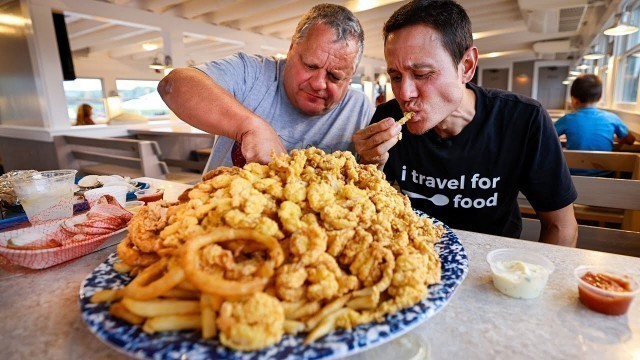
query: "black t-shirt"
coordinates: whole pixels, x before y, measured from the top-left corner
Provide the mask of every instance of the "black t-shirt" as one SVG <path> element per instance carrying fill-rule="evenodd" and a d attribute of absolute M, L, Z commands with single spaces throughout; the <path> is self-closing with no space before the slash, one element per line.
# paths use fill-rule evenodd
<path fill-rule="evenodd" d="M 422 135 L 412 135 L 403 125 L 402 140 L 389 151 L 389 159 L 383 170 L 390 182 L 397 182 L 403 192 L 409 196 L 413 207 L 429 214 L 453 228 L 518 238 L 522 228 L 522 222 L 517 201 L 518 191 L 522 192 L 537 211 L 551 211 L 560 209 L 572 203 L 577 195 L 564 159 L 558 138 L 548 114 L 537 101 L 502 90 L 481 88 L 472 84 L 467 84 L 476 94 L 476 113 L 473 119 L 457 136 L 441 139 L 433 129 Z M 397 120 L 404 115 L 395 99 L 377 107 L 372 124 L 390 116 Z"/>

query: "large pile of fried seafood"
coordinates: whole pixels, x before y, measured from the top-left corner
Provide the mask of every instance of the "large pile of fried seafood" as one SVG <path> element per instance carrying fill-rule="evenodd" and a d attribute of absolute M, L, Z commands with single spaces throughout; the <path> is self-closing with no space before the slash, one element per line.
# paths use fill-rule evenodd
<path fill-rule="evenodd" d="M 203 180 L 183 195 L 179 203 L 151 202 L 136 214 L 129 224 L 129 235 L 117 247 L 119 261 L 114 264 L 115 269 L 135 277 L 125 288 L 104 290 L 92 296 L 92 302 L 111 302 L 110 311 L 112 315 L 142 327 L 145 332 L 196 329 L 201 331 L 203 338 L 219 337 L 220 343 L 237 350 L 256 350 L 278 343 L 284 334 L 306 333 L 305 342 L 309 343 L 337 328 L 350 328 L 373 321 L 383 321 L 386 315 L 416 304 L 428 293 L 427 286 L 439 282 L 441 273 L 440 259 L 434 248 L 444 229 L 414 214 L 407 197 L 397 192 L 373 165 L 360 165 L 349 151 L 326 154 L 314 147 L 277 156 L 267 165 L 250 163 L 241 168 L 220 168 L 205 175 Z"/>

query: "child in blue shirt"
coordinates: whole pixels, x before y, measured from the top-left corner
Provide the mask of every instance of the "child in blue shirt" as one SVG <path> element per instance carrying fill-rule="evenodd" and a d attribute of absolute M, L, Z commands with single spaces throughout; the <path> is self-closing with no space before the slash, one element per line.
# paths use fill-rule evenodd
<path fill-rule="evenodd" d="M 554 125 L 558 136 L 565 134 L 567 138 L 566 149 L 571 150 L 604 151 L 613 151 L 614 133 L 620 144 L 633 144 L 635 137 L 629 132 L 627 127 L 618 116 L 610 112 L 599 109 L 595 107 L 602 94 L 602 80 L 595 74 L 584 74 L 575 79 L 570 89 L 571 101 L 571 107 L 576 111 L 560 118 Z M 611 172 L 598 170 L 584 169 L 570 169 L 572 175 L 593 176 L 610 176 Z"/>

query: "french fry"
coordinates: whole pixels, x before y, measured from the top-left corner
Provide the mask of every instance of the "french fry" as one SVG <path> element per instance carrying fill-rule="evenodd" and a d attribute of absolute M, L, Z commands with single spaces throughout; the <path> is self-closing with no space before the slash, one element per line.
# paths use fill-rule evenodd
<path fill-rule="evenodd" d="M 198 299 L 200 298 L 200 294 L 198 292 L 180 289 L 179 288 L 175 288 L 166 292 L 160 297 L 165 298 L 173 298 L 178 299 L 193 300 Z"/>
<path fill-rule="evenodd" d="M 305 304 L 305 300 L 299 300 L 301 301 L 291 302 L 287 302 L 281 301 L 281 304 L 284 310 L 285 316 L 286 317 L 291 314 L 296 310 L 300 308 L 301 306 Z"/>
<path fill-rule="evenodd" d="M 315 328 L 318 323 L 324 318 L 330 314 L 344 307 L 351 295 L 345 295 L 341 297 L 334 300 L 326 305 L 318 312 L 307 320 L 306 323 L 307 329 L 311 329 Z"/>
<path fill-rule="evenodd" d="M 322 337 L 335 329 L 336 325 L 336 321 L 339 317 L 347 314 L 353 310 L 346 308 L 342 308 L 334 312 L 323 318 L 319 323 L 307 336 L 304 341 L 305 344 L 308 344 Z"/>
<path fill-rule="evenodd" d="M 215 337 L 217 335 L 216 318 L 216 313 L 212 307 L 212 300 L 210 295 L 204 294 L 200 298 L 201 318 L 202 338 L 207 339 Z"/>
<path fill-rule="evenodd" d="M 149 318 L 144 324 L 142 328 L 144 332 L 151 334 L 155 332 L 196 329 L 200 329 L 202 325 L 201 322 L 201 314 L 196 315 L 168 315 Z"/>
<path fill-rule="evenodd" d="M 132 313 L 121 303 L 119 302 L 111 305 L 109 310 L 110 314 L 116 317 L 126 321 L 131 324 L 136 325 L 142 324 L 144 322 L 145 318 Z"/>
<path fill-rule="evenodd" d="M 284 329 L 285 333 L 294 335 L 305 330 L 305 325 L 303 322 L 294 320 L 285 320 L 284 325 Z"/>
<path fill-rule="evenodd" d="M 347 302 L 346 307 L 356 310 L 368 310 L 376 308 L 378 304 L 380 296 L 378 292 L 371 291 L 369 294 L 364 295 L 352 298 L 351 300 Z"/>
<path fill-rule="evenodd" d="M 297 320 L 314 314 L 319 311 L 321 307 L 319 302 L 310 302 L 303 305 L 295 310 L 287 316 L 285 314 L 285 319 L 293 320 Z"/>
<path fill-rule="evenodd" d="M 90 299 L 90 303 L 113 302 L 122 299 L 124 292 L 122 288 L 117 289 L 105 289 L 98 292 L 93 295 Z"/>
<path fill-rule="evenodd" d="M 122 299 L 122 303 L 128 310 L 137 315 L 147 317 L 154 317 L 170 315 L 177 315 L 200 314 L 200 306 L 199 301 L 179 300 L 161 299 L 163 300 L 150 300 L 144 301 L 131 299 L 131 298 L 126 297 Z"/>

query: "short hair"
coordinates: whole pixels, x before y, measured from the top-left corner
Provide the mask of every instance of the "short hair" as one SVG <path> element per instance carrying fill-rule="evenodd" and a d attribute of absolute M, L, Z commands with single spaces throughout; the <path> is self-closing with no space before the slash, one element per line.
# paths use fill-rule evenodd
<path fill-rule="evenodd" d="M 454 1 L 450 0 L 414 0 L 404 5 L 394 12 L 384 25 L 383 30 L 383 36 L 385 44 L 390 34 L 395 31 L 414 25 L 425 25 L 434 29 L 441 35 L 443 46 L 449 54 L 456 65 L 459 64 L 466 51 L 473 46 L 473 42 L 471 22 L 466 12 L 463 7 Z"/>
<path fill-rule="evenodd" d="M 358 49 L 355 66 L 359 63 L 363 53 L 364 41 L 364 32 L 359 21 L 351 11 L 344 6 L 333 4 L 319 4 L 310 9 L 300 20 L 292 37 L 292 42 L 296 43 L 305 38 L 310 28 L 316 24 L 326 24 L 336 32 L 336 41 L 347 41 L 356 40 Z"/>
<path fill-rule="evenodd" d="M 570 90 L 570 95 L 578 100 L 582 103 L 594 103 L 600 100 L 602 93 L 602 82 L 599 76 L 592 74 L 584 74 L 579 76 L 574 80 Z"/>

